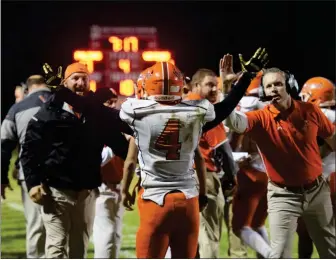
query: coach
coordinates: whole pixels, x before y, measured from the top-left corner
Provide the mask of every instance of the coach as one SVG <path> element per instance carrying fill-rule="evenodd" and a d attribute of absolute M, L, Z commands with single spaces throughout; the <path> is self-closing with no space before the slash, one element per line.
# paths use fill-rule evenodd
<path fill-rule="evenodd" d="M 299 101 L 293 99 L 290 94 L 297 94 L 297 84 L 293 76 L 275 68 L 264 70 L 260 91 L 261 97 L 267 97 L 271 103 L 261 110 L 249 112 L 245 114 L 236 111 L 232 112 L 226 122 L 227 126 L 239 133 L 249 133 L 257 144 L 266 168 L 269 179 L 268 190 L 268 206 L 271 241 L 271 252 L 268 258 L 291 258 L 293 240 L 296 229 L 298 217 L 302 216 L 321 258 L 336 258 L 335 217 L 333 213 L 329 187 L 322 175 L 322 163 L 317 142 L 317 136 L 323 138 L 335 151 L 335 128 L 316 105 Z"/>
<path fill-rule="evenodd" d="M 46 258 L 85 258 L 89 240 L 92 230 L 94 215 L 95 201 L 98 189 L 102 182 L 100 174 L 101 153 L 105 144 L 109 146 L 117 156 L 125 158 L 127 153 L 128 143 L 125 137 L 117 130 L 108 133 L 99 127 L 94 120 L 85 117 L 65 102 L 55 102 L 54 95 L 50 98 L 33 117 L 28 124 L 20 159 L 30 197 L 33 201 L 42 205 L 42 216 L 46 231 Z M 85 95 L 89 90 L 89 73 L 85 65 L 78 63 L 73 63 L 66 68 L 64 79 L 64 86 L 78 95 Z"/>

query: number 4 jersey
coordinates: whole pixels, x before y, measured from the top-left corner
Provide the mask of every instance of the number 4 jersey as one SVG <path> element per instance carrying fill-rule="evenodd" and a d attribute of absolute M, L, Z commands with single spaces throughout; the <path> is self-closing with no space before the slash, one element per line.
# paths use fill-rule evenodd
<path fill-rule="evenodd" d="M 163 105 L 151 100 L 129 99 L 122 104 L 120 115 L 121 119 L 129 124 L 134 131 L 134 137 L 139 150 L 138 158 L 141 171 L 141 186 L 145 189 L 142 198 L 151 200 L 162 206 L 165 194 L 173 190 L 179 190 L 185 194 L 186 198 L 191 198 L 198 195 L 197 183 L 193 166 L 194 151 L 197 147 L 202 131 L 202 126 L 207 122 L 214 120 L 215 116 L 213 105 L 207 100 L 182 101 L 181 103 L 172 106 L 168 105 Z"/>

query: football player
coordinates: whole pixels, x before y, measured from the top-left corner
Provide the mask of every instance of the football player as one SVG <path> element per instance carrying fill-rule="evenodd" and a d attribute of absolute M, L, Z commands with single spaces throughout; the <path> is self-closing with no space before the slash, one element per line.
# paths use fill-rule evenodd
<path fill-rule="evenodd" d="M 159 62 L 142 72 L 137 82 L 137 99 L 128 99 L 121 107 L 120 118 L 129 124 L 134 132 L 134 139 L 131 139 L 127 158 L 125 162 L 123 183 L 122 190 L 124 207 L 130 210 L 134 202 L 129 192 L 129 186 L 131 182 L 138 158 L 141 170 L 141 190 L 138 197 L 138 204 L 140 216 L 140 226 L 137 234 L 136 245 L 136 253 L 138 258 L 163 258 L 169 245 L 171 249 L 172 258 L 194 258 L 196 254 L 199 228 L 199 212 L 207 202 L 205 182 L 205 169 L 204 161 L 197 147 L 202 131 L 210 130 L 224 120 L 227 112 L 237 106 L 229 98 L 213 106 L 207 99 L 200 100 L 182 101 L 183 88 L 185 84 L 183 75 L 175 65 L 165 62 Z M 248 85 L 243 85 L 251 80 L 246 73 L 241 76 L 244 82 L 239 91 L 245 92 Z M 192 165 L 195 153 L 196 170 L 199 181 L 199 189 Z M 241 96 L 237 95 L 234 100 L 238 102 Z M 238 89 L 236 85 L 236 95 Z"/>
<path fill-rule="evenodd" d="M 301 99 L 306 102 L 312 102 L 319 106 L 322 111 L 333 124 L 336 124 L 335 113 L 335 85 L 329 80 L 323 77 L 313 77 L 306 82 L 303 87 L 300 93 Z M 323 158 L 323 174 L 325 178 L 329 181 L 331 193 L 331 197 L 333 205 L 334 215 L 336 215 L 336 192 L 335 163 L 335 152 L 331 150 L 328 144 L 324 142 L 319 140 L 321 157 Z M 298 223 L 298 228 L 297 230 L 299 238 L 299 244 L 298 248 L 299 258 L 311 258 L 313 251 L 313 243 L 306 229 L 304 222 L 300 219 Z"/>

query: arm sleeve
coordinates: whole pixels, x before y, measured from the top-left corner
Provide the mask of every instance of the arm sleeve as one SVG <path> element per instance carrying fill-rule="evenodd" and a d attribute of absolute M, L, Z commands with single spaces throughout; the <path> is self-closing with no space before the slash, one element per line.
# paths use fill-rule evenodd
<path fill-rule="evenodd" d="M 42 176 L 40 164 L 42 159 L 41 157 L 43 153 L 43 146 L 46 141 L 43 134 L 46 130 L 45 122 L 40 121 L 34 116 L 30 121 L 27 126 L 27 128 L 24 143 L 22 143 L 20 160 L 25 179 L 27 185 L 28 191 L 33 187 L 41 184 L 42 180 Z"/>
<path fill-rule="evenodd" d="M 11 108 L 8 113 L 1 126 L 1 184 L 7 184 L 9 183 L 8 174 L 9 167 L 12 154 L 12 152 L 15 148 L 18 142 L 17 132 L 15 122 L 15 115 L 12 108 Z"/>
<path fill-rule="evenodd" d="M 92 110 L 92 108 L 91 104 L 93 100 L 92 95 L 88 95 L 87 97 L 83 97 L 78 95 L 74 93 L 69 89 L 65 87 L 61 86 L 60 89 L 55 92 L 53 101 L 57 103 L 61 103 L 65 102 L 69 104 L 76 110 L 83 113 L 90 111 L 90 107 Z"/>
<path fill-rule="evenodd" d="M 121 119 L 120 115 L 121 111 L 117 109 L 102 106 L 102 110 L 100 112 L 101 119 L 107 124 L 107 128 L 108 127 L 115 130 L 116 131 L 127 134 L 132 136 L 133 135 L 133 131 L 129 125 Z"/>
<path fill-rule="evenodd" d="M 106 138 L 105 143 L 108 146 L 112 149 L 114 155 L 118 156 L 124 160 L 126 159 L 127 155 L 128 147 L 129 143 L 124 135 L 120 133 L 116 132 L 113 134 L 108 135 L 108 138 Z"/>
<path fill-rule="evenodd" d="M 251 79 L 251 75 L 247 73 L 244 73 L 238 83 L 234 85 L 232 89 L 224 100 L 216 104 L 214 104 L 214 108 L 216 116 L 216 117 L 213 121 L 206 123 L 203 127 L 203 132 L 205 132 L 213 128 L 226 119 L 235 108 L 241 99 L 244 95 L 250 83 Z"/>
<path fill-rule="evenodd" d="M 108 125 L 121 132 L 131 135 L 133 135 L 132 129 L 124 122 L 120 119 L 119 114 L 119 110 L 112 108 L 107 107 L 100 103 L 95 99 L 93 94 L 89 95 L 85 97 L 79 96 L 68 89 L 62 86 L 55 94 L 55 102 L 58 103 L 65 102 L 69 104 L 74 107 L 74 109 L 84 114 L 84 116 L 93 117 L 99 117 L 100 120 L 104 122 Z"/>
<path fill-rule="evenodd" d="M 247 130 L 248 126 L 248 120 L 247 116 L 243 113 L 238 111 L 233 111 L 225 121 L 225 125 L 235 132 L 239 133 L 243 133 Z"/>

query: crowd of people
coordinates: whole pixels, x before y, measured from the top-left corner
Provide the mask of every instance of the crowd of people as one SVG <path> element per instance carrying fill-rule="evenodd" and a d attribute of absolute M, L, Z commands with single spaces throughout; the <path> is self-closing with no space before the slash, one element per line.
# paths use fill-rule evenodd
<path fill-rule="evenodd" d="M 70 64 L 63 73 L 59 68 L 56 74 L 48 64 L 43 65 L 44 75 L 31 75 L 24 86 L 15 87 L 16 101 L 1 124 L 1 195 L 4 200 L 9 186 L 9 164 L 13 150 L 17 148 L 19 153 L 13 176 L 20 184 L 26 222 L 26 258 L 86 258 L 90 236 L 94 239 L 94 258 L 118 258 L 121 247 L 124 210 L 133 210 L 137 200 L 140 222 L 136 236 L 136 258 L 219 258 L 220 239 L 227 239 L 229 246 L 228 256 L 235 258 L 247 258 L 247 247 L 253 248 L 258 258 L 291 258 L 294 233 L 299 232 L 299 258 L 311 258 L 314 244 L 321 258 L 336 258 L 335 222 L 336 208 L 335 148 L 336 140 L 335 123 L 335 85 L 328 79 L 321 77 L 310 78 L 301 88 L 290 72 L 274 68 L 267 68 L 268 55 L 265 49 L 259 48 L 247 62 L 240 54 L 241 72 L 233 72 L 233 56 L 227 53 L 219 62 L 219 73 L 203 68 L 197 70 L 190 79 L 174 65 L 167 62 L 158 62 L 143 71 L 135 84 L 135 98 L 129 98 L 117 109 L 118 94 L 111 88 L 100 88 L 95 92 L 89 91 L 89 72 L 85 64 L 77 63 Z M 223 222 L 228 230 L 228 238 L 222 238 Z M 137 184 L 132 188 L 135 173 L 138 178 Z M 265 226 L 268 217 L 270 237 Z"/>

